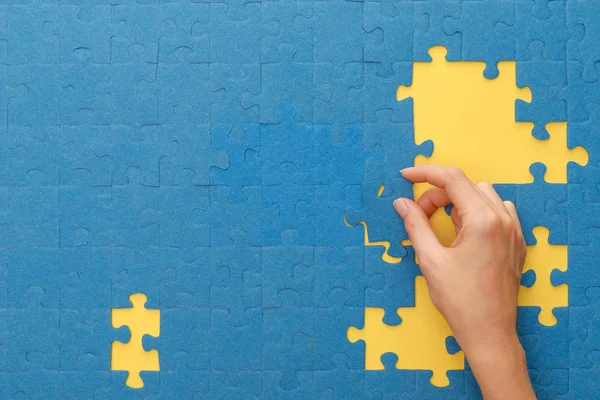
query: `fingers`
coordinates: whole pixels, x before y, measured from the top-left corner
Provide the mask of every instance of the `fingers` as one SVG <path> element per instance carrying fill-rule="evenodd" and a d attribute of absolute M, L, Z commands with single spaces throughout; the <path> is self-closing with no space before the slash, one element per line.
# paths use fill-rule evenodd
<path fill-rule="evenodd" d="M 407 179 L 415 183 L 427 182 L 438 188 L 445 190 L 451 202 L 461 210 L 478 210 L 486 206 L 487 203 L 477 188 L 460 169 L 430 164 L 405 169 L 401 171 L 402 175 Z"/>
<path fill-rule="evenodd" d="M 505 210 L 503 201 L 500 197 L 495 190 L 492 185 L 487 182 L 480 182 L 475 185 L 480 191 L 483 194 L 487 197 L 492 204 L 496 206 L 499 210 L 503 211 Z"/>
<path fill-rule="evenodd" d="M 405 228 L 418 257 L 422 260 L 431 255 L 444 250 L 444 248 L 439 241 L 432 229 L 427 216 L 420 207 L 415 204 L 412 200 L 404 198 L 399 198 L 393 202 L 394 207 L 404 222 Z"/>
<path fill-rule="evenodd" d="M 445 206 L 451 203 L 450 199 L 446 191 L 444 189 L 433 187 L 424 192 L 418 200 L 417 202 L 418 206 L 422 209 L 429 219 L 433 215 L 437 209 Z"/>
<path fill-rule="evenodd" d="M 519 231 L 522 231 L 522 227 L 519 219 L 515 205 L 512 202 L 508 201 L 504 201 L 503 204 L 508 213 L 515 223 L 516 226 Z"/>

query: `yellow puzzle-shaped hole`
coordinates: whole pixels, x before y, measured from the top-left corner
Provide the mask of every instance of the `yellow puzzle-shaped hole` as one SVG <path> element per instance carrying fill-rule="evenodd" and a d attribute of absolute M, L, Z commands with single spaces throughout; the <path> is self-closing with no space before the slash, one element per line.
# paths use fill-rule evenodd
<path fill-rule="evenodd" d="M 415 165 L 432 163 L 461 168 L 474 182 L 485 181 L 492 183 L 531 183 L 533 179 L 528 168 L 535 162 L 542 162 L 547 168 L 545 180 L 552 183 L 567 183 L 567 164 L 572 161 L 586 166 L 589 153 L 581 147 L 569 149 L 567 145 L 567 122 L 553 122 L 546 125 L 550 138 L 546 140 L 539 140 L 532 136 L 533 123 L 527 122 L 515 122 L 515 100 L 531 102 L 531 91 L 528 87 L 520 88 L 516 86 L 516 61 L 505 61 L 498 63 L 499 77 L 490 81 L 483 76 L 484 62 L 450 62 L 445 59 L 448 50 L 439 46 L 430 48 L 431 62 L 415 62 L 413 66 L 413 83 L 411 87 L 399 86 L 397 90 L 397 100 L 401 101 L 409 97 L 414 99 L 414 131 L 415 143 L 419 144 L 431 139 L 434 144 L 433 154 L 429 158 L 419 155 L 415 157 Z M 442 209 L 432 219 L 432 224 L 441 241 L 448 246 L 453 241 L 455 234 L 453 225 Z M 425 184 L 415 184 L 414 195 L 418 199 L 429 186 Z"/>
<path fill-rule="evenodd" d="M 536 277 L 535 284 L 530 288 L 521 286 L 518 301 L 518 306 L 533 306 L 540 307 L 540 312 L 537 320 L 543 325 L 548 326 L 553 326 L 558 322 L 552 311 L 555 307 L 568 307 L 568 286 L 564 284 L 557 286 L 552 285 L 551 280 L 551 274 L 553 270 L 566 271 L 568 267 L 568 246 L 564 245 L 551 245 L 548 243 L 549 231 L 546 227 L 538 226 L 533 229 L 533 233 L 537 241 L 536 245 L 530 246 L 529 245 L 524 267 L 524 272 L 531 270 L 535 271 Z"/>
<path fill-rule="evenodd" d="M 155 337 L 160 336 L 160 310 L 145 309 L 146 296 L 140 293 L 129 296 L 133 308 L 112 309 L 111 313 L 112 327 L 117 328 L 124 326 L 130 327 L 130 340 L 126 343 L 115 341 L 112 343 L 111 354 L 111 370 L 129 371 L 129 375 L 126 381 L 126 385 L 133 388 L 142 388 L 144 384 L 140 376 L 141 371 L 160 371 L 158 351 L 156 350 L 145 351 L 142 344 L 142 339 L 144 335 L 149 335 Z"/>
<path fill-rule="evenodd" d="M 380 370 L 385 369 L 380 359 L 384 353 L 391 352 L 397 354 L 398 358 L 396 369 L 417 370 L 432 370 L 431 384 L 442 387 L 449 385 L 449 380 L 446 374 L 448 370 L 464 370 L 464 356 L 462 351 L 450 355 L 446 350 L 446 338 L 453 335 L 446 322 L 431 301 L 424 277 L 418 276 L 415 280 L 415 307 L 398 308 L 397 313 L 403 320 L 398 326 L 389 326 L 383 322 L 384 309 L 378 308 L 365 308 L 364 313 L 364 329 L 357 329 L 351 326 L 347 331 L 347 339 L 353 343 L 359 340 L 365 341 L 365 370 Z"/>

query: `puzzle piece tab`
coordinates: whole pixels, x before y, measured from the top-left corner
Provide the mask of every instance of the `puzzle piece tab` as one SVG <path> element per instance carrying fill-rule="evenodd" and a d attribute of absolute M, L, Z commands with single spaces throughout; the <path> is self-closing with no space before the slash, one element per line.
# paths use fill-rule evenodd
<path fill-rule="evenodd" d="M 434 306 L 430 298 L 424 277 L 418 276 L 415 280 L 415 307 L 398 308 L 397 312 L 403 322 L 396 326 L 388 326 L 382 321 L 386 310 L 378 308 L 365 308 L 364 313 L 365 318 L 363 330 L 351 326 L 347 332 L 347 337 L 350 342 L 354 343 L 362 339 L 365 343 L 365 370 L 380 370 L 385 369 L 381 361 L 381 356 L 386 353 L 394 353 L 399 356 L 396 365 L 396 369 L 423 370 L 429 370 L 433 373 L 430 381 L 432 385 L 441 387 L 448 386 L 450 382 L 446 374 L 450 370 L 464 370 L 464 356 L 462 350 L 453 354 L 449 354 L 446 348 L 446 338 L 452 336 L 452 332 L 444 319 Z"/>
<path fill-rule="evenodd" d="M 129 371 L 129 375 L 126 381 L 126 385 L 133 388 L 141 388 L 145 385 L 140 376 L 141 371 L 160 371 L 158 350 L 145 351 L 142 344 L 142 339 L 144 335 L 149 335 L 155 337 L 160 336 L 160 310 L 152 310 L 144 308 L 147 299 L 145 295 L 137 293 L 130 296 L 130 300 L 133 306 L 133 308 L 113 309 L 111 314 L 112 324 L 113 328 L 119 328 L 123 326 L 128 326 L 131 333 L 130 340 L 126 343 L 116 341 L 112 343 L 111 354 L 111 370 Z"/>

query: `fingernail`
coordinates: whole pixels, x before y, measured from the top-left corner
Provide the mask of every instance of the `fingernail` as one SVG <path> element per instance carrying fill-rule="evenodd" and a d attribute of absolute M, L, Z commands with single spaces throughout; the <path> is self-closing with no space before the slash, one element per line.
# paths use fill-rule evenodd
<path fill-rule="evenodd" d="M 409 171 L 413 169 L 413 167 L 406 167 L 408 168 L 401 169 L 400 172 L 402 174 L 405 172 Z"/>
<path fill-rule="evenodd" d="M 408 213 L 408 209 L 406 203 L 403 198 L 398 198 L 393 202 L 394 207 L 400 216 L 400 217 L 404 219 Z"/>

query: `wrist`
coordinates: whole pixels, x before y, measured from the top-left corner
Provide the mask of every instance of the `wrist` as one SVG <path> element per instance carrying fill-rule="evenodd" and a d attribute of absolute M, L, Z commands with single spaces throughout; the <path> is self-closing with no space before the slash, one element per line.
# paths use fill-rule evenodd
<path fill-rule="evenodd" d="M 505 335 L 482 342 L 480 346 L 471 346 L 465 353 L 470 366 L 478 382 L 485 399 L 504 399 L 508 398 L 519 399 L 536 399 L 530 383 L 525 354 L 516 333 L 513 335 Z"/>

